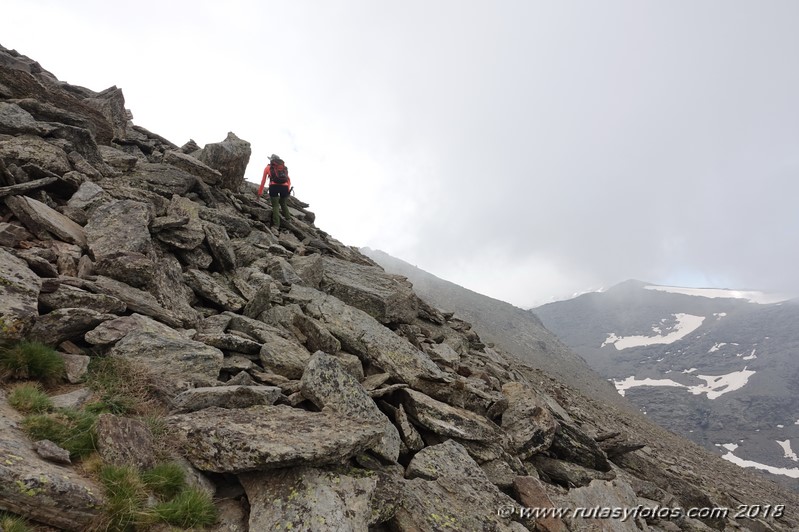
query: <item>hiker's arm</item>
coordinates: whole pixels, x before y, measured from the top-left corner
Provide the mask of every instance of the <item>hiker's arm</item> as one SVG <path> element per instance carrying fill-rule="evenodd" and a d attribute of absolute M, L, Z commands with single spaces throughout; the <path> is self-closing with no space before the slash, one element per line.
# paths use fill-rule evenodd
<path fill-rule="evenodd" d="M 262 196 L 266 181 L 269 174 L 269 170 L 270 166 L 268 164 L 264 171 L 261 183 L 257 193 L 259 197 Z"/>

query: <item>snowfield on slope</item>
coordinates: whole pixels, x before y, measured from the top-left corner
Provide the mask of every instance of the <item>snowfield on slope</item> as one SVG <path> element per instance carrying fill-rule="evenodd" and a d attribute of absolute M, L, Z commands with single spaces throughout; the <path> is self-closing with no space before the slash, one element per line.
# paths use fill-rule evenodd
<path fill-rule="evenodd" d="M 651 328 L 655 334 L 654 336 L 635 336 L 621 337 L 611 332 L 600 347 L 604 347 L 610 343 L 618 350 L 636 347 L 660 344 L 670 344 L 685 337 L 700 327 L 704 321 L 706 317 L 680 313 L 671 315 L 678 321 L 673 328 L 665 334 L 660 325 L 655 325 Z"/>
<path fill-rule="evenodd" d="M 696 375 L 699 379 L 704 380 L 705 384 L 690 386 L 679 383 L 670 379 L 637 379 L 634 375 L 621 380 L 613 380 L 613 383 L 620 395 L 624 396 L 627 389 L 642 386 L 659 386 L 684 388 L 694 395 L 705 393 L 710 401 L 726 393 L 742 388 L 756 371 L 745 369 L 720 376 Z"/>

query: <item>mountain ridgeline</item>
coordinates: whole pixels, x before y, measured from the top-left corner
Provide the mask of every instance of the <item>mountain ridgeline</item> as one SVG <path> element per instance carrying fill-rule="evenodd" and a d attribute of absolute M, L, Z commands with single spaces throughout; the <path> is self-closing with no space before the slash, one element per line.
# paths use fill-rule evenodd
<path fill-rule="evenodd" d="M 65 83 L 27 57 L 0 46 L 0 339 L 6 347 L 26 338 L 57 348 L 66 365 L 66 383 L 43 389 L 53 404 L 45 419 L 97 419 L 82 432 L 92 434 L 89 459 L 60 447 L 68 443 L 30 439 L 31 418 L 11 407 L 15 384 L 6 379 L 0 388 L 0 509 L 53 530 L 164 529 L 155 495 L 138 497 L 137 521 L 120 522 L 116 485 L 93 473 L 111 465 L 145 473 L 166 459 L 180 467 L 192 489 L 209 496 L 217 510 L 209 530 L 419 531 L 458 530 L 795 530 L 799 525 L 797 496 L 657 427 L 630 408 L 534 318 L 517 324 L 534 324 L 505 349 L 500 330 L 489 340 L 454 308 L 424 301 L 404 276 L 388 273 L 371 259 L 320 230 L 308 205 L 291 197 L 291 219 L 281 231 L 269 226 L 271 208 L 242 177 L 250 156 L 250 144 L 231 133 L 223 142 L 200 147 L 191 140 L 180 147 L 134 123 L 116 86 L 99 92 Z M 108 401 L 92 384 L 99 366 L 131 368 L 160 415 L 147 423 L 135 404 Z M 577 507 L 623 509 L 625 514 L 596 520 L 573 512 Z M 779 505 L 740 515 L 741 505 Z M 550 515 L 533 515 L 532 508 L 548 509 Z"/>

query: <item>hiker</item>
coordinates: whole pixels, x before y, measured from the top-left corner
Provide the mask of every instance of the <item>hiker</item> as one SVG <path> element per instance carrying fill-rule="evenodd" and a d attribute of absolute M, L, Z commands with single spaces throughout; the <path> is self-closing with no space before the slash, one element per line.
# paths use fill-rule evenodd
<path fill-rule="evenodd" d="M 270 163 L 266 167 L 264 171 L 262 181 L 258 190 L 258 197 L 262 196 L 267 178 L 269 176 L 269 184 L 268 191 L 272 207 L 272 226 L 279 231 L 281 220 L 281 210 L 283 218 L 287 221 L 290 217 L 287 202 L 291 189 L 291 183 L 285 163 L 279 156 L 272 154 L 269 158 Z"/>

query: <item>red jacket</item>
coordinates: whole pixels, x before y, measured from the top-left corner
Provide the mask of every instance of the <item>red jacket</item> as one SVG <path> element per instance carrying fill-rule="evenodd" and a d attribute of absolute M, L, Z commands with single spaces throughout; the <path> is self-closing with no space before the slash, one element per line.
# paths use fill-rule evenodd
<path fill-rule="evenodd" d="M 269 185 L 286 186 L 290 189 L 291 187 L 291 183 L 290 176 L 288 182 L 284 184 L 272 183 L 271 179 L 270 170 L 271 164 L 268 164 L 264 170 L 262 180 L 259 188 L 257 194 L 261 196 L 265 187 L 267 177 L 269 177 L 270 179 Z M 279 166 L 283 166 L 282 164 Z"/>

